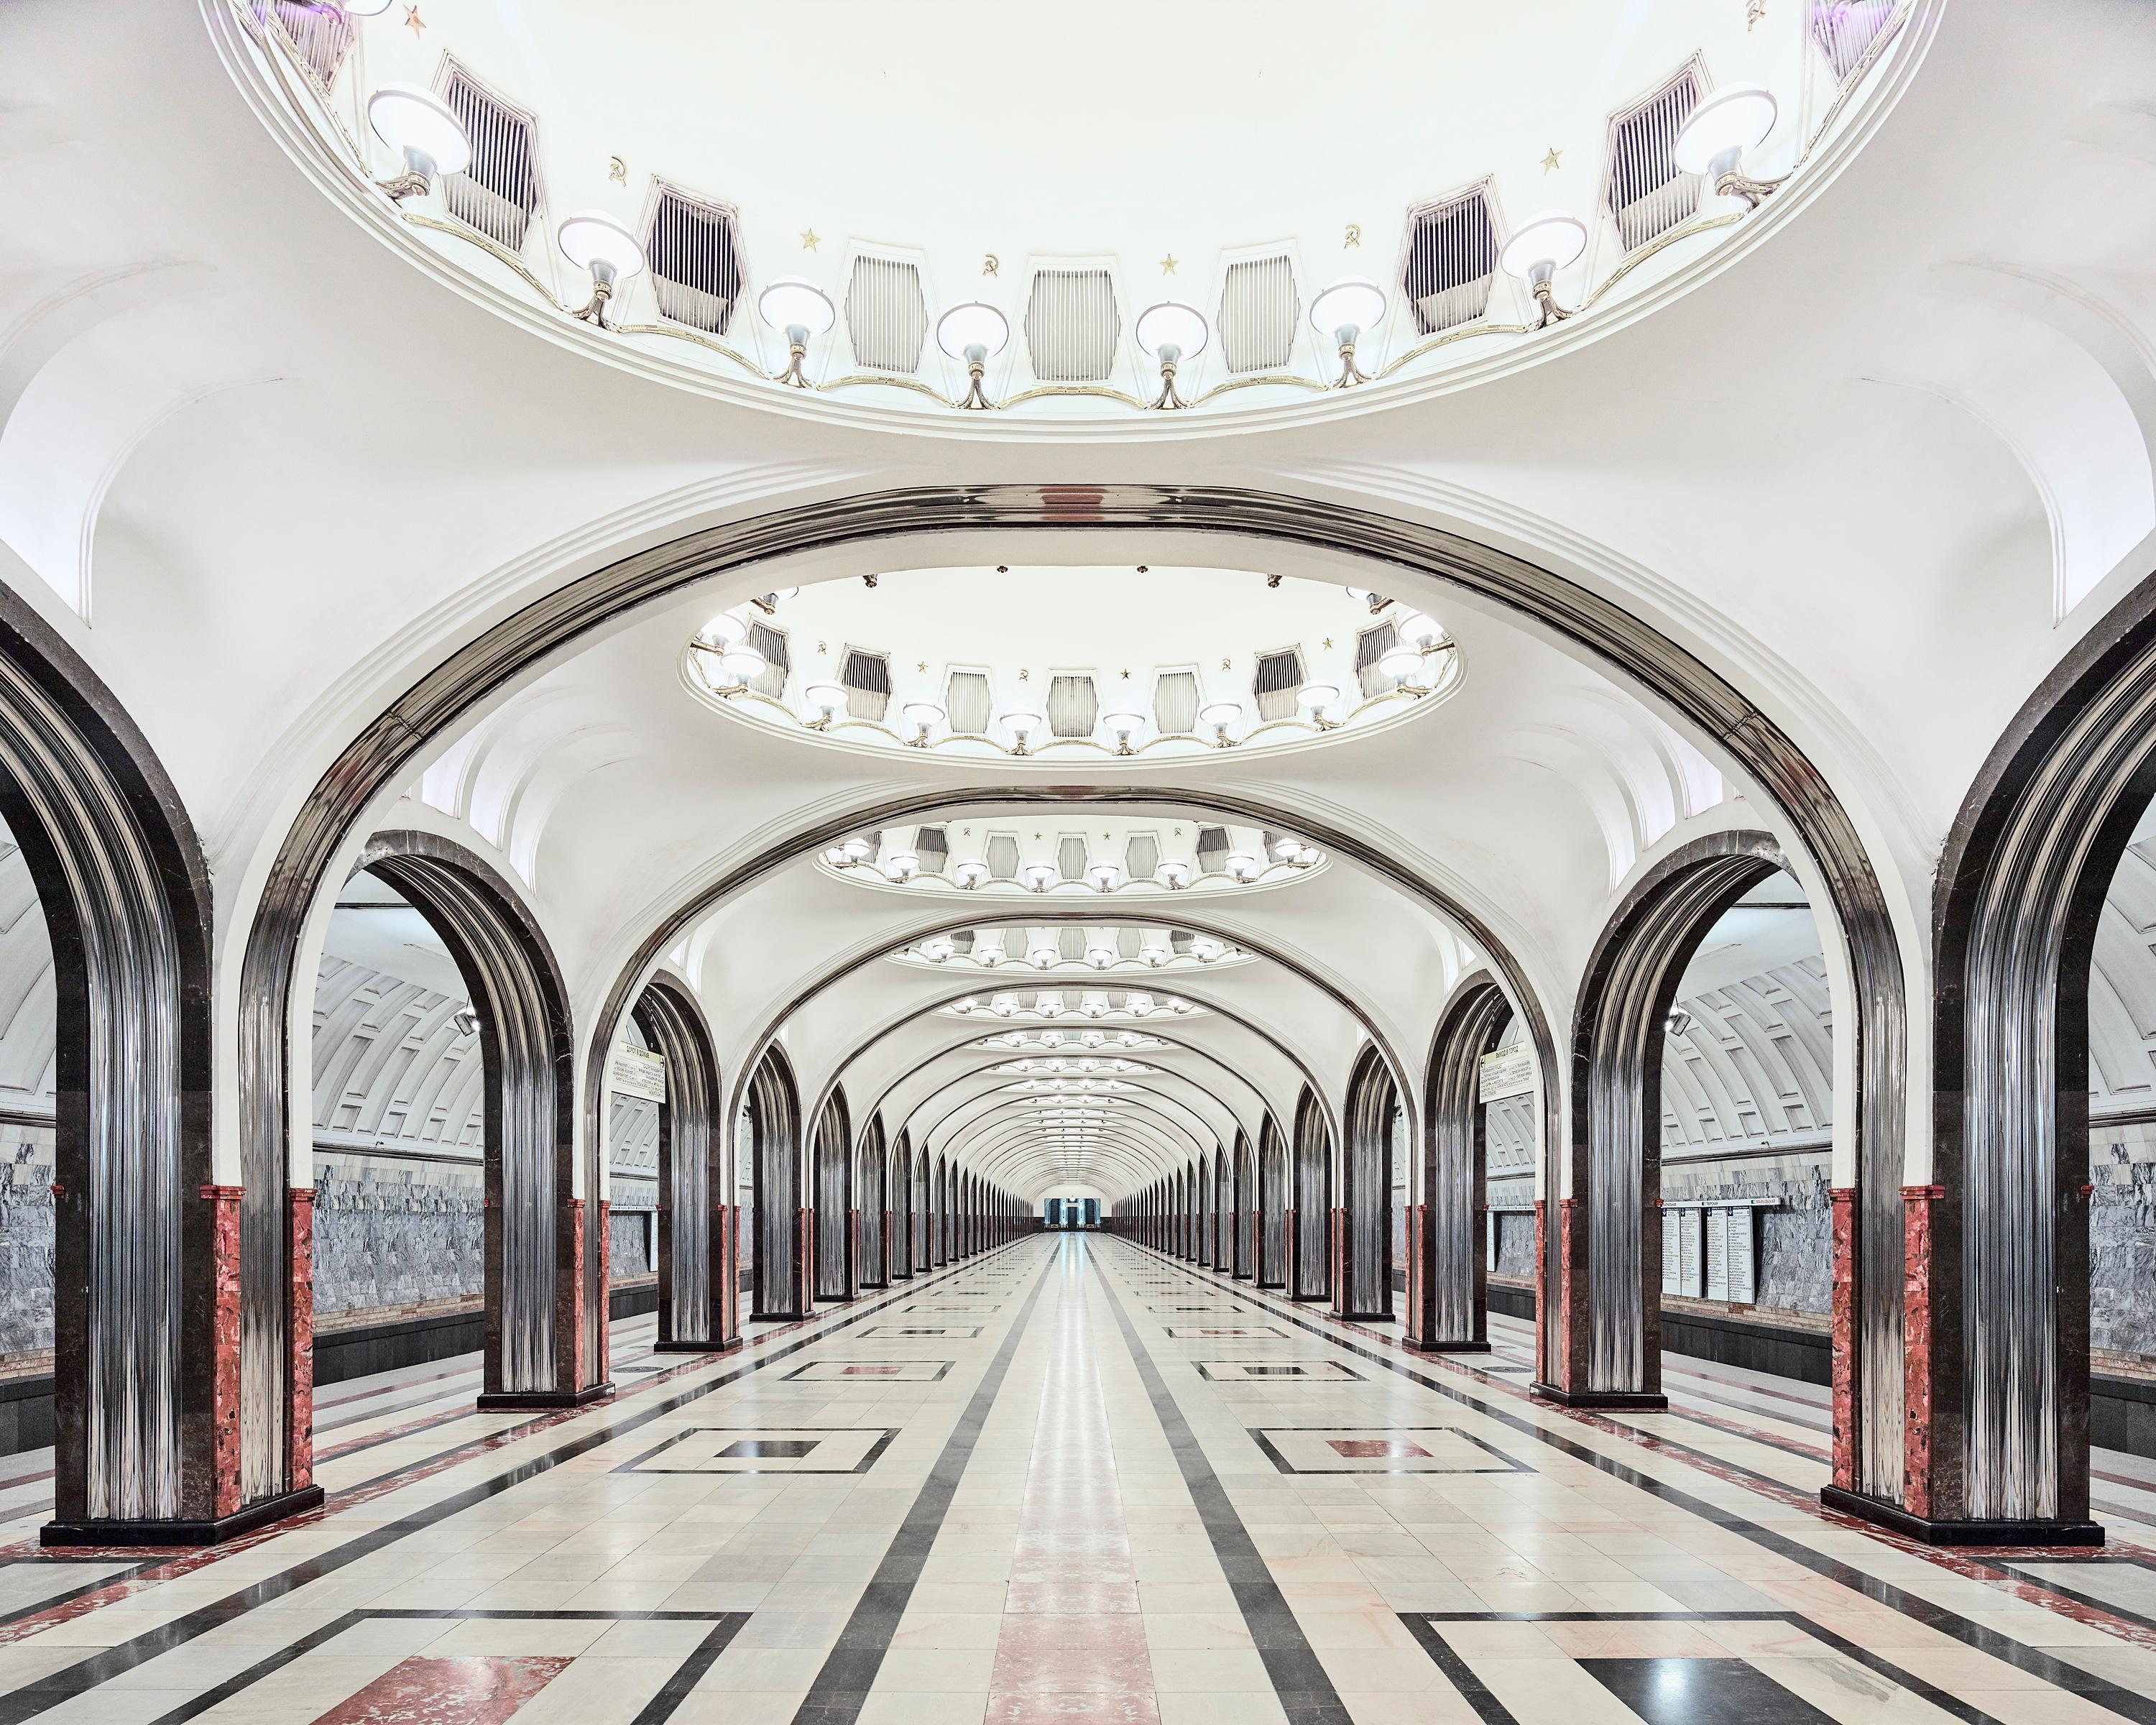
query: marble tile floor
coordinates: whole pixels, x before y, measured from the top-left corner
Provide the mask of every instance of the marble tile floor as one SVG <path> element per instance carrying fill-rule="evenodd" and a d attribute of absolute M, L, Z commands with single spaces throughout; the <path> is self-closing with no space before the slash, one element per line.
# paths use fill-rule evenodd
<path fill-rule="evenodd" d="M 1492 1355 L 1443 1359 L 1407 1354 L 1383 1326 L 1350 1325 L 1104 1236 L 1045 1235 L 788 1326 L 758 1325 L 737 1354 L 655 1356 L 649 1319 L 613 1327 L 618 1399 L 598 1408 L 536 1418 L 474 1412 L 476 1361 L 448 1361 L 330 1388 L 318 1410 L 325 1512 L 213 1553 L 41 1554 L 35 1466 L 0 1486 L 0 1725 L 31 1719 L 136 1725 L 195 1720 L 434 1725 L 987 1725 L 1074 1720 L 1189 1725 L 1440 1725 L 1966 1721 L 2012 1725 L 2156 1717 L 2156 1553 L 2135 1509 L 2156 1517 L 2156 1469 L 2099 1464 L 2114 1541 L 2097 1554 L 1937 1553 L 1881 1537 L 1823 1512 L 1825 1396 L 1804 1385 L 1673 1358 L 1667 1414 L 1584 1416 L 1528 1401 L 1517 1369 L 1526 1327 L 1494 1322 Z"/>

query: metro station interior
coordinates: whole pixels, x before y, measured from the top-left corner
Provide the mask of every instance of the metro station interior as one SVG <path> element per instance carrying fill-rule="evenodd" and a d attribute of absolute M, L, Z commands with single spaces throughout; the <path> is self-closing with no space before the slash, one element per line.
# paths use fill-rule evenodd
<path fill-rule="evenodd" d="M 1481 10 L 1386 0 L 5 0 L 0 17 L 0 1725 L 1048 1725 L 2156 1724 L 2156 18 L 2144 0 L 1565 0 Z"/>

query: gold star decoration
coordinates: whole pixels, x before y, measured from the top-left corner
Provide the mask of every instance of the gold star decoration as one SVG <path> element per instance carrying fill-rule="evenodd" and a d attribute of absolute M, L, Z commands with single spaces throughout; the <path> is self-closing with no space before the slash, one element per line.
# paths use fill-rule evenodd
<path fill-rule="evenodd" d="M 801 238 L 803 249 L 813 252 L 818 249 L 820 240 L 812 227 L 802 234 Z"/>
<path fill-rule="evenodd" d="M 1163 275 L 1173 275 L 1179 262 L 1171 254 L 1164 257 L 1161 266 Z"/>
<path fill-rule="evenodd" d="M 1327 650 L 1332 650 L 1333 644 L 1332 638 L 1325 638 L 1322 642 L 1322 649 Z"/>
<path fill-rule="evenodd" d="M 407 4 L 405 8 L 404 26 L 413 30 L 416 40 L 422 39 L 425 25 L 416 4 Z"/>
<path fill-rule="evenodd" d="M 1560 165 L 1561 152 L 1553 146 L 1541 162 L 1546 174 L 1556 171 Z"/>
<path fill-rule="evenodd" d="M 925 673 L 928 668 L 926 661 L 917 663 L 916 670 L 918 673 Z"/>
<path fill-rule="evenodd" d="M 1120 672 L 1121 680 L 1129 680 L 1132 674 L 1127 669 Z"/>

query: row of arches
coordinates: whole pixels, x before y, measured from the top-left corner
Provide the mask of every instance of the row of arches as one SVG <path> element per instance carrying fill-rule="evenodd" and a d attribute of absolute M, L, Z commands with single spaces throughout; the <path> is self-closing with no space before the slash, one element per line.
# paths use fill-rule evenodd
<path fill-rule="evenodd" d="M 2156 782 L 2156 603 L 2147 588 L 2092 634 L 2015 721 L 1969 793 L 1940 872 L 1928 1077 L 1938 1142 L 1923 1185 L 1903 1181 L 1907 1015 L 1896 940 L 1862 845 L 1830 788 L 1755 708 L 1638 620 L 1541 571 L 1395 523 L 1237 497 L 1134 490 L 1086 494 L 1091 525 L 1241 531 L 1389 557 L 1530 612 L 1577 638 L 1719 737 L 1779 803 L 1825 886 L 1853 978 L 1851 1183 L 1838 1198 L 1836 1491 L 1851 1507 L 1919 1528 L 2076 1535 L 2087 1519 L 2087 1440 L 2072 1359 L 2086 1332 L 2086 981 L 2094 906 Z M 371 798 L 446 721 L 528 661 L 660 590 L 648 560 L 634 572 L 603 571 L 448 662 L 356 744 L 303 811 L 246 938 L 236 1082 L 242 1184 L 210 1179 L 212 904 L 200 843 L 146 741 L 84 665 L 13 594 L 0 607 L 0 806 L 29 861 L 52 935 L 58 978 L 56 1274 L 60 1280 L 59 1537 L 216 1537 L 308 1502 L 305 1192 L 289 1179 L 285 1052 L 298 935 L 325 869 Z M 1767 853 L 1740 847 L 1669 860 L 1611 924 L 1575 1020 L 1560 1121 L 1555 1049 L 1501 946 L 1465 917 L 1529 1030 L 1542 1070 L 1548 1190 L 1539 1272 L 1543 1382 L 1572 1398 L 1653 1395 L 1655 1302 L 1645 1283 L 1658 1222 L 1642 1198 L 1653 1080 L 1640 1044 L 1690 928 Z M 567 1016 L 548 1001 L 491 994 L 490 1059 L 519 1086 L 488 1129 L 504 1145 L 488 1382 L 502 1396 L 582 1396 L 603 1356 L 606 1302 L 573 1175 L 598 1137 L 572 1109 Z M 1364 1084 L 1319 1205 L 1297 1121 L 1294 1219 L 1281 1210 L 1282 1254 L 1304 1298 L 1317 1262 L 1343 1312 L 1389 1308 L 1393 1229 L 1371 1225 L 1369 1194 L 1402 1104 Z M 842 516 L 714 531 L 679 548 L 680 583 L 780 547 L 936 525 L 1060 525 L 1068 511 L 1043 493 L 860 500 Z M 423 845 L 377 855 L 489 967 L 482 988 L 542 958 L 510 917 Z M 1423 1196 L 1412 1263 L 1414 1322 L 1457 1321 L 1462 1286 L 1457 1204 Z M 757 1299 L 807 1305 L 814 1234 L 799 1213 L 783 1239 L 770 1205 L 757 1214 Z M 602 1059 L 619 1013 L 632 1009 L 676 918 L 628 968 L 587 1060 Z M 1214 1253 L 1245 1157 L 1212 1172 Z M 798 1175 L 808 1142 L 797 1117 L 770 1135 Z M 962 1230 L 947 1191 L 934 1231 Z M 1322 1254 L 1308 1224 L 1314 1208 L 1332 1227 Z"/>

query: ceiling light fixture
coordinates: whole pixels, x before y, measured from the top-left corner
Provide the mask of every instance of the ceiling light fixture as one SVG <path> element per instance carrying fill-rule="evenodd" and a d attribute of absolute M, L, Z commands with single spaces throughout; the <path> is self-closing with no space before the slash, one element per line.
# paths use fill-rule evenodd
<path fill-rule="evenodd" d="M 1335 341 L 1343 369 L 1332 388 L 1343 388 L 1371 380 L 1358 366 L 1355 350 L 1362 335 L 1382 320 L 1387 308 L 1386 295 L 1376 284 L 1363 279 L 1350 278 L 1334 283 L 1320 292 L 1312 302 L 1309 316 L 1313 328 Z"/>
<path fill-rule="evenodd" d="M 789 351 L 788 367 L 775 379 L 787 387 L 806 389 L 811 387 L 803 370 L 809 340 L 831 329 L 837 316 L 832 301 L 817 285 L 798 277 L 780 277 L 766 286 L 758 296 L 758 310 L 767 324 L 786 333 Z"/>
<path fill-rule="evenodd" d="M 1396 620 L 1395 628 L 1401 639 L 1417 648 L 1428 649 L 1440 641 L 1444 636 L 1443 626 L 1424 613 L 1411 612 Z"/>
<path fill-rule="evenodd" d="M 1059 872 L 1055 865 L 1044 861 L 1037 861 L 1025 866 L 1024 875 L 1034 892 L 1045 892 L 1048 886 L 1058 879 Z"/>
<path fill-rule="evenodd" d="M 1169 957 L 1169 948 L 1158 944 L 1148 944 L 1142 948 L 1139 956 L 1142 961 L 1151 968 L 1160 968 L 1165 965 Z"/>
<path fill-rule="evenodd" d="M 920 860 L 917 855 L 911 852 L 896 852 L 885 859 L 884 867 L 887 876 L 896 881 L 902 883 L 912 878 L 919 871 Z"/>
<path fill-rule="evenodd" d="M 1588 241 L 1587 228 L 1576 217 L 1560 210 L 1541 213 L 1514 233 L 1507 241 L 1499 256 L 1505 272 L 1527 282 L 1542 311 L 1537 328 L 1574 315 L 1557 304 L 1553 284 L 1555 273 L 1582 256 Z"/>
<path fill-rule="evenodd" d="M 998 309 L 985 302 L 973 301 L 952 307 L 938 321 L 937 334 L 938 346 L 947 355 L 968 365 L 969 381 L 967 394 L 952 405 L 964 410 L 988 410 L 995 406 L 985 395 L 983 381 L 986 364 L 1009 343 L 1009 322 Z"/>
<path fill-rule="evenodd" d="M 565 257 L 590 275 L 593 287 L 590 299 L 573 316 L 606 328 L 605 308 L 619 284 L 644 271 L 646 263 L 644 249 L 634 234 L 603 212 L 585 211 L 567 216 L 557 228 L 557 244 Z"/>
<path fill-rule="evenodd" d="M 726 696 L 745 692 L 752 679 L 762 674 L 768 665 L 762 655 L 745 647 L 734 647 L 719 655 L 721 670 L 732 680 L 729 685 L 721 688 L 717 692 Z"/>
<path fill-rule="evenodd" d="M 1128 756 L 1134 753 L 1130 739 L 1143 727 L 1144 716 L 1133 711 L 1120 710 L 1106 714 L 1102 721 L 1116 742 L 1116 753 L 1120 756 Z"/>
<path fill-rule="evenodd" d="M 1246 883 L 1255 878 L 1259 870 L 1258 860 L 1248 853 L 1236 852 L 1229 855 L 1224 860 L 1224 870 L 1236 881 Z"/>
<path fill-rule="evenodd" d="M 1029 740 L 1032 733 L 1039 729 L 1044 721 L 1039 712 L 1022 710 L 1004 713 L 1001 716 L 1001 722 L 1014 738 L 1011 753 L 1023 757 L 1029 753 Z"/>
<path fill-rule="evenodd" d="M 1330 683 L 1312 682 L 1304 684 L 1297 691 L 1298 703 L 1309 710 L 1312 721 L 1321 731 L 1338 728 L 1338 721 L 1327 718 L 1325 710 L 1340 699 L 1340 691 L 1337 686 Z"/>
<path fill-rule="evenodd" d="M 811 729 L 825 730 L 829 728 L 838 711 L 846 704 L 846 691 L 840 685 L 826 681 L 809 685 L 803 692 L 808 704 L 818 711 L 819 716 L 809 722 Z"/>
<path fill-rule="evenodd" d="M 1424 656 L 1419 649 L 1403 644 L 1389 649 L 1378 660 L 1378 669 L 1395 680 L 1396 686 L 1414 696 L 1425 695 L 1430 691 L 1420 680 L 1424 667 Z"/>
<path fill-rule="evenodd" d="M 971 891 L 976 888 L 988 877 L 989 871 L 987 865 L 979 860 L 968 860 L 957 864 L 952 870 L 952 875 L 963 890 Z M 983 962 L 992 963 L 996 961 L 983 952 Z M 1000 957 L 999 949 L 991 947 L 988 950 Z"/>
<path fill-rule="evenodd" d="M 1087 961 L 1096 970 L 1105 970 L 1113 963 L 1116 956 L 1113 948 L 1102 945 L 1090 946 L 1086 953 Z"/>
<path fill-rule="evenodd" d="M 856 864 L 865 861 L 875 848 L 867 839 L 857 836 L 844 840 L 840 847 L 843 854 L 850 862 Z"/>
<path fill-rule="evenodd" d="M 1753 208 L 1786 179 L 1762 180 L 1740 173 L 1738 166 L 1745 152 L 1760 145 L 1774 127 L 1779 107 L 1771 90 L 1757 84 L 1732 85 L 1711 95 L 1693 108 L 1677 133 L 1671 151 L 1672 163 L 1682 172 L 1706 175 L 1717 195 L 1739 198 Z"/>
<path fill-rule="evenodd" d="M 1116 875 L 1121 872 L 1118 865 L 1111 861 L 1104 861 L 1093 866 L 1087 871 L 1097 891 L 1106 893 L 1114 891 Z"/>
<path fill-rule="evenodd" d="M 460 121 L 447 105 L 423 88 L 406 84 L 388 84 L 376 90 L 367 105 L 369 124 L 379 139 L 402 155 L 404 166 L 401 172 L 376 184 L 397 203 L 428 193 L 436 173 L 460 173 L 470 165 L 470 145 Z"/>
<path fill-rule="evenodd" d="M 1181 398 L 1176 388 L 1177 368 L 1183 360 L 1195 358 L 1206 347 L 1209 332 L 1206 318 L 1197 308 L 1181 301 L 1160 302 L 1142 313 L 1134 326 L 1134 336 L 1141 349 L 1158 363 L 1163 387 L 1160 394 L 1151 405 L 1153 409 L 1179 409 L 1191 405 Z"/>
<path fill-rule="evenodd" d="M 932 701 L 915 701 L 905 704 L 901 708 L 902 716 L 915 727 L 915 734 L 907 740 L 910 747 L 927 747 L 931 732 L 936 726 L 943 722 L 947 716 L 942 706 Z"/>
<path fill-rule="evenodd" d="M 1242 717 L 1242 707 L 1239 702 L 1224 701 L 1209 703 L 1199 709 L 1197 716 L 1200 722 L 1211 727 L 1214 733 L 1216 747 L 1231 747 L 1235 740 L 1228 735 L 1229 728 Z"/>
<path fill-rule="evenodd" d="M 1045 944 L 1030 948 L 1027 959 L 1037 969 L 1048 970 L 1058 961 L 1059 951 L 1055 946 Z"/>
<path fill-rule="evenodd" d="M 1156 874 L 1172 891 L 1182 889 L 1186 884 L 1189 873 L 1190 865 L 1185 860 L 1172 859 L 1160 862 Z"/>

